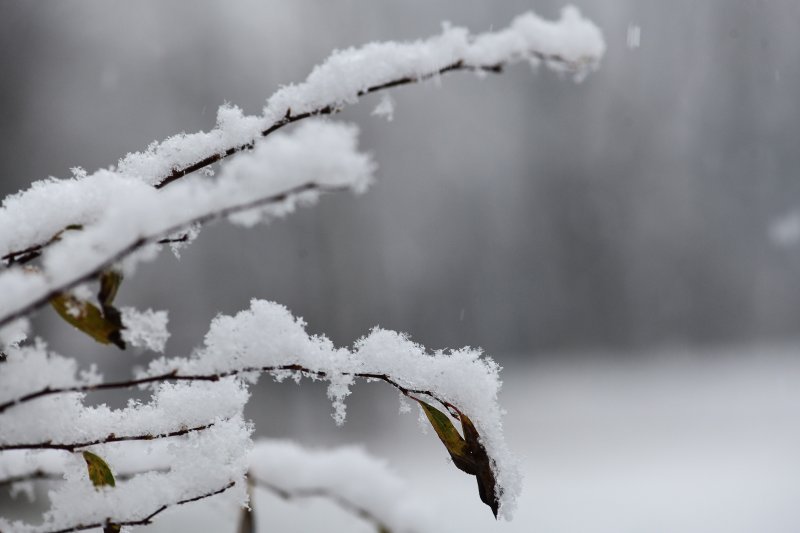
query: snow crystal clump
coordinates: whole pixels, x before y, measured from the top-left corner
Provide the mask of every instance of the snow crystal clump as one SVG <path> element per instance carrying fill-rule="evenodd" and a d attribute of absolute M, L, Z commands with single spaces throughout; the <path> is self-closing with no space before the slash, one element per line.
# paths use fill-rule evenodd
<path fill-rule="evenodd" d="M 168 311 L 154 311 L 149 309 L 145 311 L 140 311 L 130 307 L 122 307 L 121 311 L 124 328 L 121 333 L 124 341 L 132 346 L 141 347 L 157 352 L 162 353 L 170 334 L 167 328 L 168 316 Z"/>
<path fill-rule="evenodd" d="M 18 347 L 21 343 L 27 339 L 30 331 L 30 324 L 29 320 L 23 318 L 12 322 L 6 326 L 0 328 L 0 351 L 5 349 Z"/>
<path fill-rule="evenodd" d="M 394 112 L 395 106 L 394 101 L 391 96 L 387 92 L 381 99 L 377 106 L 373 110 L 371 114 L 374 116 L 378 116 L 383 117 L 389 122 L 393 121 L 394 116 Z"/>

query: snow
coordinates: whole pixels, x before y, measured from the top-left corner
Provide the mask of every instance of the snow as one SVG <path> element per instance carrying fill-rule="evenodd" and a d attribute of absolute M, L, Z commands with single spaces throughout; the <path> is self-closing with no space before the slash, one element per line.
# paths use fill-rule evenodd
<path fill-rule="evenodd" d="M 419 533 L 442 531 L 443 525 L 437 519 L 433 508 L 428 501 L 418 497 L 384 462 L 369 455 L 361 447 L 351 446 L 327 450 L 310 450 L 288 441 L 261 440 L 256 442 L 251 453 L 249 475 L 257 488 L 262 481 L 292 497 L 301 497 L 318 494 L 342 501 L 344 505 L 364 511 L 392 531 L 398 533 Z"/>
<path fill-rule="evenodd" d="M 472 42 L 467 45 L 462 57 L 470 64 L 493 65 L 514 61 L 527 60 L 538 66 L 539 59 L 545 59 L 546 65 L 557 70 L 572 70 L 576 76 L 581 77 L 589 70 L 593 70 L 605 52 L 605 44 L 601 31 L 590 21 L 582 17 L 580 11 L 571 5 L 562 10 L 560 19 L 555 22 L 544 20 L 531 11 L 515 18 L 509 27 L 501 31 L 487 33 L 476 36 Z"/>
<path fill-rule="evenodd" d="M 27 338 L 30 331 L 30 322 L 26 319 L 23 318 L 12 322 L 6 326 L 0 328 L 0 352 L 4 349 L 16 347 Z"/>
<path fill-rule="evenodd" d="M 141 347 L 157 352 L 163 352 L 170 334 L 167 328 L 168 318 L 168 311 L 154 311 L 149 309 L 145 311 L 139 311 L 130 307 L 122 307 L 121 311 L 124 328 L 121 333 L 124 341 L 132 346 Z"/>

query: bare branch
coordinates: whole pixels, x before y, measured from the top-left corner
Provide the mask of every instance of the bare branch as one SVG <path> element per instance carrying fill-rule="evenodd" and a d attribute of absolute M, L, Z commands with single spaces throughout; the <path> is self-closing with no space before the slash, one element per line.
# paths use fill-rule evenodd
<path fill-rule="evenodd" d="M 78 385 L 73 387 L 45 388 L 40 390 L 0 404 L 0 413 L 12 407 L 18 406 L 42 397 L 77 392 L 90 392 L 104 390 L 124 389 L 168 381 L 217 381 L 221 379 L 242 374 L 257 372 L 268 374 L 280 372 L 300 372 L 308 376 L 324 379 L 329 376 L 325 372 L 314 370 L 298 365 L 282 365 L 280 366 L 248 367 L 215 374 L 201 375 L 180 375 L 176 370 L 155 376 L 107 383 L 99 383 L 92 385 Z M 386 374 L 375 374 L 363 373 L 343 373 L 346 375 L 369 380 L 376 380 L 385 382 L 398 390 L 405 396 L 414 399 L 414 395 L 431 397 L 453 414 L 457 415 L 462 412 L 457 407 L 432 391 L 416 389 L 412 389 L 405 387 Z M 0 445 L 0 451 L 11 448 L 4 448 Z M 89 444 L 75 447 L 91 446 Z"/>
<path fill-rule="evenodd" d="M 147 441 L 178 436 L 185 435 L 190 433 L 207 429 L 214 423 L 201 426 L 186 428 L 162 434 L 149 434 L 118 436 L 112 433 L 103 438 L 90 441 L 75 443 L 54 443 L 50 441 L 38 443 L 0 444 L 0 451 L 17 450 L 25 449 L 28 450 L 38 450 L 49 449 L 62 450 L 72 452 L 79 449 L 95 445 L 129 441 Z"/>
<path fill-rule="evenodd" d="M 181 375 L 174 371 L 154 376 L 117 382 L 103 383 L 60 388 L 45 388 L 40 390 L 0 404 L 0 414 L 8 409 L 42 397 L 70 393 L 82 393 L 103 390 L 129 388 L 154 383 L 170 381 L 218 381 L 224 378 L 242 374 L 258 372 L 265 373 L 273 373 L 290 371 L 299 372 L 309 376 L 323 379 L 329 376 L 325 372 L 309 369 L 300 365 L 288 365 L 261 367 L 248 367 L 215 374 L 203 375 Z M 404 395 L 413 399 L 415 394 L 429 397 L 437 401 L 452 413 L 457 414 L 461 412 L 458 408 L 432 391 L 413 389 L 405 387 L 386 374 L 364 373 L 344 373 L 344 375 L 351 375 L 362 379 L 383 381 L 396 388 Z M 0 452 L 4 449 L 0 445 Z"/>

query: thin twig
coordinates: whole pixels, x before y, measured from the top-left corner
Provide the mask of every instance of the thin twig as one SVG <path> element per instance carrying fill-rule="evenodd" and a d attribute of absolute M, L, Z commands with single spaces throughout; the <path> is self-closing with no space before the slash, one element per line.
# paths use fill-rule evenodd
<path fill-rule="evenodd" d="M 4 487 L 18 483 L 33 481 L 64 481 L 63 473 L 49 472 L 41 469 L 37 469 L 29 472 L 0 479 L 0 487 Z M 116 481 L 121 481 L 128 480 L 137 475 L 151 472 L 166 473 L 170 471 L 167 467 L 160 469 L 153 469 L 131 472 L 115 473 L 114 477 Z"/>
<path fill-rule="evenodd" d="M 288 491 L 266 481 L 256 478 L 252 474 L 248 474 L 248 482 L 253 486 L 267 490 L 284 500 L 289 501 L 298 498 L 323 498 L 333 502 L 347 511 L 357 516 L 374 524 L 378 531 L 389 531 L 388 526 L 381 520 L 369 511 L 342 496 L 323 489 L 305 489 L 292 491 Z"/>
<path fill-rule="evenodd" d="M 273 373 L 291 371 L 322 379 L 328 378 L 328 374 L 323 371 L 309 369 L 298 364 L 241 368 L 209 375 L 182 375 L 176 370 L 153 376 L 116 382 L 82 385 L 70 387 L 52 388 L 48 387 L 0 404 L 0 413 L 12 407 L 18 406 L 42 397 L 70 393 L 83 393 L 104 390 L 130 388 L 155 383 L 170 381 L 208 381 L 215 382 L 225 378 L 242 374 L 258 372 L 263 373 Z M 402 385 L 387 374 L 367 373 L 351 373 L 345 372 L 344 375 L 371 380 L 378 380 L 383 381 L 394 387 L 407 397 L 414 399 L 414 395 L 424 395 L 436 400 L 451 412 L 460 413 L 458 408 L 432 391 L 408 388 Z"/>
<path fill-rule="evenodd" d="M 35 443 L 0 444 L 0 451 L 19 450 L 23 449 L 30 450 L 40 450 L 47 449 L 62 450 L 72 452 L 78 449 L 101 444 L 130 441 L 147 441 L 185 435 L 192 432 L 201 431 L 210 428 L 214 423 L 201 426 L 183 429 L 161 434 L 152 434 L 130 435 L 117 436 L 116 434 L 112 433 L 102 438 L 89 441 L 74 443 L 55 443 L 51 441 Z"/>

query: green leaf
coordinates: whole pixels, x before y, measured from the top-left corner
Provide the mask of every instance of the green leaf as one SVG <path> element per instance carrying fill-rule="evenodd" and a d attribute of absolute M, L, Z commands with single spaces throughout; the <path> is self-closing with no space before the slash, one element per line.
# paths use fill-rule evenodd
<path fill-rule="evenodd" d="M 61 293 L 50 300 L 51 305 L 64 320 L 81 331 L 85 333 L 101 344 L 114 344 L 121 349 L 126 348 L 121 336 L 122 327 L 121 320 L 106 317 L 103 312 L 91 303 L 81 300 L 67 293 Z"/>
<path fill-rule="evenodd" d="M 99 456 L 85 450 L 82 454 L 87 466 L 89 477 L 93 485 L 98 488 L 106 486 L 115 487 L 115 479 L 107 463 Z M 103 527 L 103 533 L 120 533 L 122 527 L 109 521 Z"/>
<path fill-rule="evenodd" d="M 88 451 L 84 451 L 82 454 L 87 466 L 89 477 L 95 487 L 109 486 L 114 487 L 115 485 L 115 479 L 107 463 L 99 456 Z"/>

